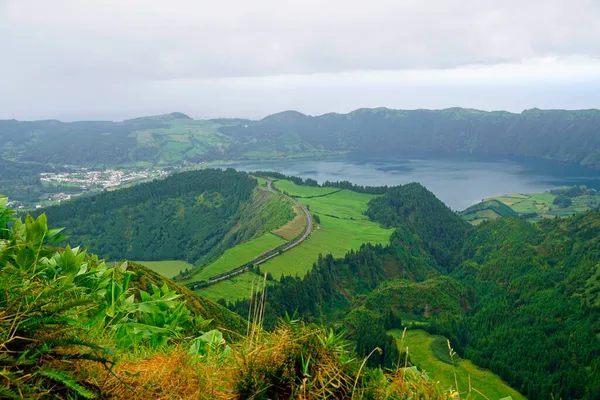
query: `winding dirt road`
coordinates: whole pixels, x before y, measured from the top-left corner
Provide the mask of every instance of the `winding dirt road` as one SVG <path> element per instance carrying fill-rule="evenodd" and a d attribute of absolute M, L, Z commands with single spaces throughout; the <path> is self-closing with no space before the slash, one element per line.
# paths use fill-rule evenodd
<path fill-rule="evenodd" d="M 250 270 L 248 264 L 251 264 L 255 266 L 259 265 L 301 244 L 311 233 L 313 225 L 312 217 L 309 211 L 305 206 L 295 199 L 274 189 L 272 186 L 272 180 L 266 179 L 267 185 L 267 189 L 271 192 L 280 194 L 297 206 L 303 211 L 307 219 L 307 222 L 304 233 L 300 237 L 296 238 L 282 246 L 275 247 L 259 255 L 249 262 L 235 268 L 227 272 L 210 277 L 207 281 L 199 281 L 186 284 L 188 288 L 193 289 L 205 287 L 230 278 Z"/>

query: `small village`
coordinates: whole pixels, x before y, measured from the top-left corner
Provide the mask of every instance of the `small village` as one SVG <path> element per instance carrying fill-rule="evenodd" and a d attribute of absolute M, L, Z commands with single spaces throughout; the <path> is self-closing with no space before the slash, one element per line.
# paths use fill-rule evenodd
<path fill-rule="evenodd" d="M 100 188 L 107 189 L 121 186 L 125 184 L 149 179 L 160 178 L 166 176 L 168 172 L 161 170 L 154 170 L 148 169 L 137 171 L 127 172 L 119 170 L 89 171 L 83 167 L 80 171 L 74 172 L 50 173 L 40 173 L 40 181 L 47 182 L 53 184 L 58 184 L 63 183 L 72 186 L 78 186 L 82 189 Z M 63 194 L 59 193 L 56 195 L 58 200 L 65 200 L 64 196 L 58 196 Z"/>
<path fill-rule="evenodd" d="M 40 173 L 40 180 L 48 190 L 46 197 L 36 204 L 28 205 L 19 201 L 14 201 L 8 204 L 16 209 L 33 208 L 39 209 L 46 206 L 59 203 L 88 192 L 93 191 L 113 190 L 117 188 L 150 180 L 162 178 L 168 175 L 168 171 L 156 169 L 147 169 L 132 171 L 125 171 L 113 169 L 109 170 L 89 170 L 86 168 L 82 168 L 72 172 L 48 173 Z"/>

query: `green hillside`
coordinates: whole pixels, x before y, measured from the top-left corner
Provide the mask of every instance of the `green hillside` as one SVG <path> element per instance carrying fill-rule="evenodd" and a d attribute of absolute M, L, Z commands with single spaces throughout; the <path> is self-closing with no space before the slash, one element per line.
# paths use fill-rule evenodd
<path fill-rule="evenodd" d="M 599 208 L 600 204 L 600 196 L 595 189 L 589 189 L 584 186 L 574 186 L 554 189 L 548 192 L 535 194 L 511 194 L 485 199 L 481 202 L 468 208 L 460 213 L 464 219 L 472 224 L 477 225 L 485 221 L 492 220 L 502 217 L 522 217 L 530 221 L 536 222 L 542 219 L 549 219 L 567 216 Z"/>
<path fill-rule="evenodd" d="M 468 360 L 462 359 L 456 354 L 451 360 L 445 338 L 429 334 L 422 330 L 415 329 L 406 331 L 403 337 L 403 332 L 399 330 L 390 331 L 402 348 L 408 348 L 412 361 L 421 367 L 431 380 L 440 381 L 440 386 L 447 388 L 455 387 L 457 382 L 460 391 L 467 391 L 470 386 L 478 390 L 472 391 L 470 399 L 504 399 L 509 397 L 515 400 L 525 399 L 525 397 L 505 383 L 499 377 L 488 370 L 481 369 Z"/>
<path fill-rule="evenodd" d="M 55 398 L 84 399 L 125 398 L 131 399 L 162 398 L 186 398 L 203 399 L 226 398 L 407 398 L 426 393 L 429 399 L 452 399 L 452 390 L 441 388 L 416 369 L 409 366 L 387 370 L 365 367 L 363 360 L 357 358 L 342 335 L 296 321 L 282 320 L 272 332 L 263 331 L 260 313 L 248 323 L 221 306 L 198 296 L 140 265 L 124 263 L 111 266 L 78 248 L 56 246 L 62 239 L 59 229 L 49 229 L 45 213 L 34 219 L 29 216 L 22 222 L 14 219 L 5 197 L 0 198 L 0 344 L 1 373 L 0 398 Z"/>
<path fill-rule="evenodd" d="M 125 259 L 146 260 L 183 260 L 194 264 L 217 255 L 226 249 L 221 247 L 222 242 L 240 219 L 240 210 L 251 198 L 256 182 L 246 174 L 228 170 L 201 170 L 173 175 L 169 178 L 115 191 L 102 193 L 95 196 L 83 197 L 44 210 L 56 223 L 67 228 L 70 243 L 78 243 L 108 259 L 115 260 Z"/>
<path fill-rule="evenodd" d="M 301 245 L 262 265 L 260 270 L 271 273 L 277 279 L 282 275 L 297 275 L 302 276 L 311 269 L 312 265 L 319 255 L 329 253 L 340 256 L 351 250 L 358 250 L 363 243 L 387 244 L 392 231 L 381 227 L 378 223 L 372 221 L 364 214 L 368 207 L 368 203 L 376 196 L 347 190 L 334 189 L 327 187 L 319 187 L 299 185 L 287 180 L 278 180 L 273 185 L 278 189 L 296 198 L 310 210 L 311 214 L 319 216 L 319 222 L 309 238 Z"/>
<path fill-rule="evenodd" d="M 119 122 L 103 121 L 82 121 L 66 123 L 54 120 L 40 121 L 26 121 L 6 120 L 0 121 L 0 141 L 5 144 L 0 151 L 2 158 L 45 165 L 72 165 L 93 167 L 133 165 L 138 162 L 168 165 L 178 164 L 185 161 L 194 163 L 230 159 L 258 159 L 305 156 L 352 150 L 367 152 L 391 152 L 401 150 L 427 150 L 475 152 L 547 158 L 595 167 L 600 166 L 600 140 L 596 134 L 600 123 L 600 110 L 580 110 L 576 111 L 531 109 L 518 114 L 500 111 L 488 112 L 470 109 L 452 108 L 441 110 L 397 110 L 377 108 L 373 109 L 359 109 L 347 114 L 330 113 L 318 116 L 309 116 L 292 111 L 275 114 L 258 121 L 234 119 L 194 120 L 181 113 L 139 118 Z"/>
<path fill-rule="evenodd" d="M 345 354 L 348 364 L 363 370 L 353 372 L 366 399 L 375 388 L 391 389 L 400 365 L 404 380 L 411 371 L 430 398 L 443 398 L 458 389 L 462 398 L 522 398 L 596 399 L 600 394 L 600 210 L 531 223 L 522 218 L 493 218 L 474 227 L 418 183 L 378 188 L 355 186 L 347 182 L 317 182 L 271 173 L 275 186 L 308 207 L 316 224 L 307 241 L 259 266 L 268 275 L 266 292 L 255 289 L 266 278 L 251 271 L 202 288 L 199 293 L 218 301 L 218 305 L 135 263 L 110 266 L 75 249 L 55 247 L 57 231 L 47 231 L 45 216 L 12 225 L 3 199 L 0 236 L 0 270 L 11 289 L 0 292 L 0 302 L 10 294 L 33 296 L 39 289 L 26 286 L 39 278 L 14 270 L 15 264 L 45 271 L 39 285 L 55 290 L 63 282 L 81 285 L 57 304 L 85 292 L 112 302 L 114 292 L 89 284 L 98 276 L 110 273 L 115 284 L 131 283 L 132 296 L 123 297 L 124 307 L 135 307 L 135 320 L 117 320 L 115 330 L 129 333 L 146 357 L 160 347 L 165 358 L 189 353 L 184 341 L 194 336 L 188 329 L 221 330 L 231 350 L 219 360 L 207 356 L 190 371 L 202 371 L 204 385 L 243 397 L 262 389 L 276 396 L 297 397 L 303 382 L 312 382 L 313 395 L 345 387 L 342 381 L 321 390 L 323 364 L 342 371 L 339 357 L 318 358 L 312 345 L 324 354 Z M 288 198 L 265 190 L 264 181 L 232 170 L 206 170 L 173 175 L 166 179 L 69 202 L 47 209 L 75 235 L 67 240 L 75 247 L 77 236 L 91 250 L 90 243 L 104 244 L 107 251 L 135 251 L 142 243 L 148 254 L 158 254 L 164 248 L 186 249 L 185 242 L 170 241 L 172 237 L 185 239 L 199 228 L 204 236 L 196 236 L 193 251 L 207 250 L 196 260 L 207 260 L 184 277 L 204 277 L 243 263 L 283 239 L 273 233 L 294 222 L 296 213 Z M 491 208 L 499 216 L 510 217 L 547 202 L 566 209 L 594 193 L 580 186 L 534 196 L 511 194 L 471 209 L 474 214 Z M 235 385 L 250 354 L 285 354 L 253 365 L 267 373 Z M 121 221 L 134 216 L 140 232 L 176 232 L 150 240 L 143 236 L 123 236 Z M 134 305 L 154 297 L 160 300 L 160 319 L 145 315 L 152 307 Z M 258 318 L 264 330 L 255 335 L 243 318 Z M 110 342 L 118 354 L 128 354 L 127 339 Z M 132 353 L 133 361 L 124 369 L 134 375 L 140 371 L 138 353 Z M 174 310 L 182 310 L 172 295 L 190 305 L 182 315 Z M 324 350 L 344 341 L 345 352 Z M 444 338 L 448 339 L 455 355 L 444 353 Z M 212 371 L 224 371 L 228 383 L 218 380 Z M 87 378 L 76 375 L 79 386 L 86 387 Z M 186 319 L 180 330 L 171 318 Z M 45 389 L 49 381 L 34 372 Z M 423 369 L 438 385 L 424 379 Z M 88 319 L 85 309 L 72 309 Z M 397 337 L 406 328 L 405 343 Z M 108 337 L 98 335 L 96 340 L 109 341 Z M 90 385 L 105 388 L 97 380 Z M 165 263 L 153 266 L 164 271 Z M 0 306 L 18 305 L 16 300 Z M 164 396 L 177 397 L 177 391 Z"/>
<path fill-rule="evenodd" d="M 534 225 L 521 219 L 503 218 L 472 228 L 418 184 L 411 184 L 389 189 L 387 194 L 370 202 L 368 214 L 396 228 L 389 246 L 365 246 L 338 259 L 330 255 L 319 257 L 314 268 L 303 278 L 286 277 L 268 291 L 266 322 L 273 324 L 278 315 L 295 312 L 307 319 L 344 328 L 357 344 L 357 351 L 365 356 L 379 346 L 383 353 L 369 361 L 370 365 L 387 364 L 398 351 L 385 335 L 388 329 L 423 329 L 432 334 L 448 337 L 457 354 L 480 367 L 488 369 L 528 398 L 541 399 L 554 397 L 596 399 L 600 391 L 600 310 L 599 306 L 600 214 L 597 210 L 555 220 L 544 220 Z M 501 393 L 506 386 L 500 379 L 490 377 L 488 393 Z M 248 301 L 238 301 L 228 306 L 240 312 L 248 308 Z"/>

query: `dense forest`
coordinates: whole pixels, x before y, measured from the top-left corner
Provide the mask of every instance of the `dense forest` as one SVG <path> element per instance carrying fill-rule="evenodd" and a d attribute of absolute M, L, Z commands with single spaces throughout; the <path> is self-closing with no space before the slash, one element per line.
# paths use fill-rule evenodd
<path fill-rule="evenodd" d="M 389 365 L 385 354 L 398 354 L 394 344 L 386 339 L 386 330 L 392 327 L 411 326 L 415 322 L 432 333 L 445 335 L 460 354 L 493 371 L 531 399 L 564 398 L 596 399 L 600 396 L 600 242 L 600 212 L 589 212 L 572 217 L 532 224 L 518 218 L 504 218 L 473 228 L 469 226 L 418 183 L 390 188 L 386 195 L 372 201 L 367 214 L 396 229 L 389 246 L 366 245 L 340 259 L 325 255 L 317 260 L 312 271 L 303 278 L 280 277 L 281 284 L 270 288 L 267 294 L 267 320 L 274 321 L 278 316 L 296 312 L 302 317 L 344 329 L 357 344 L 359 354 L 367 354 L 377 346 L 383 346 L 383 353 L 369 361 L 373 365 Z M 227 305 L 241 314 L 248 308 L 247 300 Z M 376 343 L 368 338 L 378 338 Z"/>
<path fill-rule="evenodd" d="M 58 226 L 67 227 L 68 243 L 81 245 L 110 260 L 166 260 L 177 259 L 195 263 L 215 257 L 231 246 L 252 236 L 255 232 L 251 229 L 240 230 L 234 235 L 227 235 L 240 220 L 242 208 L 251 200 L 256 181 L 244 173 L 232 169 L 222 170 L 209 169 L 176 174 L 164 179 L 123 189 L 79 198 L 43 210 Z"/>
<path fill-rule="evenodd" d="M 502 111 L 490 112 L 460 108 L 453 108 L 441 110 L 397 110 L 378 108 L 374 109 L 360 109 L 347 114 L 332 113 L 312 117 L 293 111 L 288 111 L 266 117 L 261 121 L 219 128 L 222 132 L 239 140 L 269 140 L 284 143 L 295 137 L 310 146 L 332 151 L 345 150 L 356 150 L 369 153 L 386 153 L 403 150 L 421 150 L 473 152 L 547 158 L 600 168 L 600 139 L 597 134 L 600 124 L 600 110 L 582 110 L 578 111 L 533 109 L 517 114 Z"/>
<path fill-rule="evenodd" d="M 40 172 L 50 172 L 54 169 L 52 167 L 46 168 L 36 164 L 21 162 L 16 162 L 0 158 L 0 193 L 13 200 L 26 201 L 34 202 L 38 201 L 43 192 L 40 180 Z"/>
<path fill-rule="evenodd" d="M 385 153 L 416 150 L 494 154 L 546 158 L 600 168 L 600 139 L 597 134 L 600 124 L 600 110 L 527 110 L 519 114 L 501 111 L 489 112 L 460 108 L 452 108 L 441 110 L 397 110 L 378 108 L 374 109 L 360 109 L 347 114 L 330 113 L 318 116 L 308 116 L 291 110 L 269 116 L 259 121 L 236 119 L 194 120 L 180 113 L 115 122 L 103 121 L 84 121 L 64 123 L 59 121 L 36 121 L 26 122 L 11 120 L 0 121 L 1 156 L 6 159 L 56 165 L 101 166 L 131 165 L 137 162 L 171 165 L 187 162 L 198 163 L 203 161 L 277 158 L 284 156 L 329 154 L 342 151 L 360 151 L 366 153 Z"/>

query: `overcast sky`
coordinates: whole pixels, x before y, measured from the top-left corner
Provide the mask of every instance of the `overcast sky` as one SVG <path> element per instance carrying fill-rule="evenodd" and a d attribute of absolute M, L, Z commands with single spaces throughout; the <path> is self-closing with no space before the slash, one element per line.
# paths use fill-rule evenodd
<path fill-rule="evenodd" d="M 502 109 L 519 112 L 527 108 L 600 108 L 600 0 L 300 0 L 0 0 L 0 118 L 116 119 L 176 111 L 198 118 L 228 116 L 257 118 L 290 108 L 309 114 L 347 112 L 360 107 L 420 108 L 469 107 L 489 110 Z"/>

